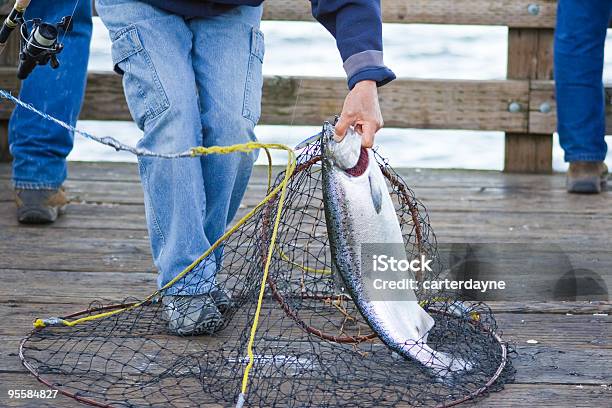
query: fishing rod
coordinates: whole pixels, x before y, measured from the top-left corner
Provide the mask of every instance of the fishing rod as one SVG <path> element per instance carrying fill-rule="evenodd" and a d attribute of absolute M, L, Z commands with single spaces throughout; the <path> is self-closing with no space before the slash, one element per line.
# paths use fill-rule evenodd
<path fill-rule="evenodd" d="M 72 16 L 63 17 L 62 20 L 54 24 L 45 22 L 41 19 L 37 18 L 30 20 L 25 20 L 24 15 L 25 11 L 32 0 L 16 0 L 15 4 L 13 8 L 0 29 L 0 53 L 2 52 L 11 34 L 18 25 L 21 25 L 20 29 L 21 39 L 20 43 L 19 64 L 17 70 L 17 77 L 22 80 L 27 78 L 37 65 L 46 65 L 48 62 L 53 69 L 59 68 L 59 62 L 57 56 L 64 48 L 63 44 L 57 40 L 61 31 L 67 32 L 72 29 Z M 28 28 L 28 24 L 32 27 L 30 31 Z"/>
<path fill-rule="evenodd" d="M 31 1 L 32 0 L 16 0 L 12 10 L 11 11 L 4 22 L 0 30 L 0 53 L 3 51 L 9 38 L 13 31 L 19 24 L 24 22 L 24 14 Z"/>

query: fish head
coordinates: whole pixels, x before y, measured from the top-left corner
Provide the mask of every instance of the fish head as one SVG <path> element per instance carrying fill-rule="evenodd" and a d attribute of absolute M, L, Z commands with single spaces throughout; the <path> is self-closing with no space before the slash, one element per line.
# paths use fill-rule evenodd
<path fill-rule="evenodd" d="M 352 186 L 356 187 L 354 183 L 367 183 L 369 187 L 367 195 L 371 197 L 371 201 L 376 213 L 380 213 L 382 206 L 382 200 L 383 190 L 386 186 L 381 176 L 377 178 L 375 173 L 380 173 L 371 170 L 371 166 L 378 167 L 372 151 L 361 146 L 361 137 L 353 128 L 349 128 L 344 138 L 338 138 L 332 125 L 326 122 L 322 132 L 323 154 L 323 164 L 328 174 L 333 174 L 337 181 L 344 180 L 350 183 L 344 187 Z M 351 196 L 350 192 L 342 195 L 346 197 Z"/>
<path fill-rule="evenodd" d="M 322 136 L 323 150 L 323 160 L 335 167 L 352 175 L 360 175 L 364 173 L 369 163 L 368 150 L 361 147 L 361 137 L 352 127 L 347 130 L 346 135 L 342 138 L 338 137 L 335 132 L 334 126 L 327 121 L 323 128 Z"/>

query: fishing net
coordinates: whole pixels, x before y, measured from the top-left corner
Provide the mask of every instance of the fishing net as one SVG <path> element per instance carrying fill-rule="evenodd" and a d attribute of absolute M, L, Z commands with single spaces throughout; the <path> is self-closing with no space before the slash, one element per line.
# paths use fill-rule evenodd
<path fill-rule="evenodd" d="M 121 305 L 91 305 L 89 309 L 55 321 L 80 321 L 72 326 L 51 323 L 33 330 L 21 345 L 21 357 L 26 367 L 41 381 L 78 400 L 100 406 L 136 407 L 147 406 L 233 406 L 239 397 L 244 374 L 250 360 L 252 364 L 246 390 L 246 406 L 332 407 L 345 406 L 377 407 L 400 406 L 449 406 L 498 390 L 514 377 L 507 346 L 501 339 L 492 311 L 482 303 L 459 301 L 450 294 L 416 291 L 420 303 L 436 321 L 427 339 L 430 347 L 472 363 L 473 369 L 441 377 L 419 363 L 391 352 L 373 333 L 332 270 L 322 195 L 321 144 L 316 141 L 304 148 L 298 156 L 295 170 L 288 181 L 285 202 L 280 207 L 281 193 L 275 194 L 200 263 L 198 268 L 217 268 L 216 282 L 205 282 L 193 270 L 174 282 L 172 288 L 205 287 L 213 284 L 231 294 L 232 301 L 223 311 L 223 326 L 213 335 L 178 336 L 169 332 L 164 299 L 169 296 L 166 289 L 146 301 L 131 300 Z M 432 271 L 422 278 L 432 279 L 444 272 L 435 238 L 425 209 L 402 179 L 380 156 L 375 155 L 386 179 L 400 224 L 408 257 L 426 256 L 434 261 Z M 260 288 L 269 252 L 270 262 L 263 296 L 259 302 Z M 258 323 L 250 357 L 246 351 L 255 319 Z M 277 214 L 279 222 L 276 238 L 271 246 Z M 271 188 L 280 184 L 286 175 L 280 174 Z"/>

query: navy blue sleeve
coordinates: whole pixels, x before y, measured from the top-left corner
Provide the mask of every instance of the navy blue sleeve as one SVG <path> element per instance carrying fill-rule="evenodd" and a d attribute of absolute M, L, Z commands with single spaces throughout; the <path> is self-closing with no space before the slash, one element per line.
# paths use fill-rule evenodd
<path fill-rule="evenodd" d="M 382 21 L 380 0 L 310 0 L 312 4 L 312 15 L 334 36 L 344 64 L 344 68 L 347 74 L 349 90 L 353 88 L 356 83 L 363 80 L 374 80 L 381 86 L 395 79 L 395 75 L 389 68 L 384 65 L 382 49 Z"/>

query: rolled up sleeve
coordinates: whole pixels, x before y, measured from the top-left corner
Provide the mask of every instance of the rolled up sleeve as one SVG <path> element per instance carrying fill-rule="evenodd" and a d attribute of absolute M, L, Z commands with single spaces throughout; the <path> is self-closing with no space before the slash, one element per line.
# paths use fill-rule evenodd
<path fill-rule="evenodd" d="M 365 80 L 374 80 L 380 87 L 396 78 L 395 74 L 384 64 L 383 55 L 382 32 L 382 21 L 380 0 L 311 0 L 313 16 L 335 37 L 337 46 L 343 61 L 343 65 L 347 76 L 348 88 L 352 89 L 356 83 Z"/>

